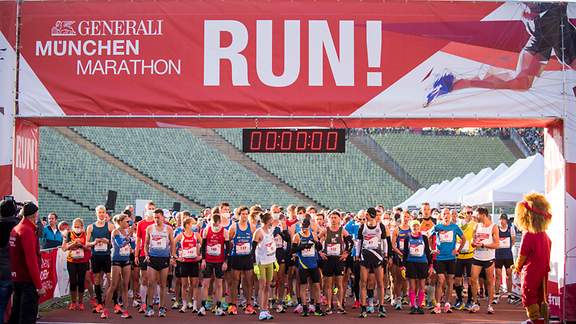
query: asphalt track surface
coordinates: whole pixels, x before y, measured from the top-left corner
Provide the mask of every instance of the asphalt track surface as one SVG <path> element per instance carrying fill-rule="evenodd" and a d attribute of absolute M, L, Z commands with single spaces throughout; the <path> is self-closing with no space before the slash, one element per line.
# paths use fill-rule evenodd
<path fill-rule="evenodd" d="M 387 305 L 388 317 L 383 319 L 378 318 L 376 314 L 371 314 L 366 318 L 358 318 L 359 310 L 348 309 L 349 313 L 345 315 L 334 314 L 323 317 L 312 316 L 304 318 L 291 312 L 292 308 L 286 314 L 277 314 L 273 312 L 275 319 L 263 322 L 270 323 L 288 323 L 296 321 L 300 323 L 327 323 L 335 321 L 342 323 L 375 323 L 379 322 L 396 323 L 421 323 L 425 324 L 440 323 L 451 323 L 455 324 L 466 323 L 520 323 L 526 319 L 523 307 L 519 305 L 510 305 L 505 302 L 494 306 L 496 312 L 493 316 L 486 313 L 485 300 L 479 313 L 473 314 L 457 310 L 451 314 L 438 314 L 412 315 L 408 314 L 408 310 L 396 311 Z M 37 323 L 42 324 L 63 324 L 80 323 L 84 324 L 101 323 L 174 323 L 182 324 L 189 323 L 228 323 L 232 322 L 241 323 L 251 323 L 258 322 L 257 315 L 241 315 L 217 317 L 211 313 L 204 317 L 199 317 L 195 314 L 188 312 L 183 314 L 170 309 L 166 318 L 157 318 L 157 311 L 155 317 L 147 318 L 137 313 L 135 309 L 130 309 L 133 319 L 122 319 L 119 315 L 113 314 L 106 320 L 100 320 L 99 315 L 87 310 L 82 312 L 57 309 L 49 312 L 41 313 L 41 318 Z"/>

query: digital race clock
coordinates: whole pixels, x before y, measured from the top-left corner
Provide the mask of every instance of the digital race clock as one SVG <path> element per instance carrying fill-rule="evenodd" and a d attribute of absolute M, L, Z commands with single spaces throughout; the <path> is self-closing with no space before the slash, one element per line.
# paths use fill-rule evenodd
<path fill-rule="evenodd" d="M 243 129 L 243 152 L 248 153 L 345 153 L 345 129 L 300 129 L 296 130 L 286 129 Z"/>

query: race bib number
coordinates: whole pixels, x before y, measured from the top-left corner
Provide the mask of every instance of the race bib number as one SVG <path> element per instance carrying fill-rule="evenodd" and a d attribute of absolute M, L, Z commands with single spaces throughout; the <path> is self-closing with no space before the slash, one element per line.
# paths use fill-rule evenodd
<path fill-rule="evenodd" d="M 70 254 L 73 259 L 80 259 L 84 258 L 84 250 L 82 249 L 77 249 L 76 250 L 72 250 L 71 249 Z"/>
<path fill-rule="evenodd" d="M 507 238 L 500 238 L 499 247 L 499 249 L 506 249 L 511 247 L 511 241 L 510 237 L 505 237 Z"/>
<path fill-rule="evenodd" d="M 151 248 L 156 249 L 166 249 L 167 245 L 167 239 L 165 238 L 161 238 L 159 239 L 155 239 L 151 240 Z"/>
<path fill-rule="evenodd" d="M 303 257 L 314 257 L 315 255 L 315 247 L 313 246 L 307 249 L 303 249 L 301 253 Z"/>
<path fill-rule="evenodd" d="M 246 243 L 238 243 L 236 246 L 236 254 L 241 255 L 246 255 L 250 254 L 250 243 L 248 242 L 244 242 Z"/>
<path fill-rule="evenodd" d="M 122 256 L 129 256 L 131 251 L 130 246 L 129 244 L 124 246 L 119 249 L 119 255 Z"/>
<path fill-rule="evenodd" d="M 97 243 L 94 247 L 94 251 L 99 252 L 106 252 L 108 249 L 108 245 L 105 243 Z"/>
<path fill-rule="evenodd" d="M 424 245 L 422 244 L 412 244 L 411 246 L 410 244 L 409 251 L 410 255 L 414 257 L 422 257 L 424 254 Z"/>
<path fill-rule="evenodd" d="M 193 248 L 189 249 L 184 249 L 180 250 L 180 256 L 183 258 L 189 259 L 193 259 L 197 258 L 197 250 L 196 248 Z"/>
<path fill-rule="evenodd" d="M 449 243 L 453 242 L 454 236 L 454 232 L 452 231 L 442 231 L 440 232 L 439 233 L 439 239 L 441 243 Z"/>
<path fill-rule="evenodd" d="M 221 254 L 221 245 L 217 244 L 219 245 L 211 245 L 207 246 L 207 250 L 206 251 L 208 255 L 213 256 L 220 256 Z"/>
<path fill-rule="evenodd" d="M 404 238 L 400 238 L 398 242 L 399 242 L 399 247 L 400 249 L 404 249 L 405 240 Z"/>
<path fill-rule="evenodd" d="M 378 249 L 380 246 L 380 241 L 378 237 L 374 237 L 367 240 L 364 240 L 364 247 L 367 249 Z"/>
<path fill-rule="evenodd" d="M 276 245 L 274 241 L 270 241 L 270 242 L 266 244 L 266 253 L 268 256 L 275 255 L 276 247 Z"/>
<path fill-rule="evenodd" d="M 464 245 L 461 250 L 461 253 L 468 253 L 470 250 L 470 241 L 466 241 Z"/>
<path fill-rule="evenodd" d="M 327 247 L 327 255 L 332 256 L 339 256 L 341 253 L 341 245 L 339 244 L 328 244 Z"/>

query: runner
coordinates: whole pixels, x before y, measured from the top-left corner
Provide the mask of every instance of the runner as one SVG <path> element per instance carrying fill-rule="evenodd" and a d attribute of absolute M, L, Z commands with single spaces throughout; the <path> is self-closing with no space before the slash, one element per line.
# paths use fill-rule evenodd
<path fill-rule="evenodd" d="M 279 270 L 279 266 L 276 259 L 276 246 L 274 241 L 273 228 L 273 220 L 271 214 L 265 213 L 261 215 L 262 226 L 254 233 L 252 247 L 253 255 L 255 256 L 254 271 L 259 282 L 259 290 L 258 294 L 260 306 L 259 320 L 270 320 L 274 318 L 269 311 L 269 295 L 274 272 Z"/>
<path fill-rule="evenodd" d="M 302 313 L 304 308 L 300 299 L 300 281 L 298 276 L 299 270 L 298 261 L 295 252 L 289 255 L 290 258 L 287 265 L 289 267 L 288 274 L 288 296 L 296 295 L 297 304 L 293 311 L 296 313 Z M 306 212 L 305 207 L 290 205 L 288 208 L 289 214 L 289 218 L 286 222 L 291 239 L 301 230 L 301 223 L 305 216 Z M 288 305 L 293 305 L 293 303 Z M 312 218 L 310 218 L 311 222 Z"/>
<path fill-rule="evenodd" d="M 472 264 L 474 253 L 474 248 L 471 244 L 473 237 L 474 230 L 477 224 L 472 217 L 473 213 L 471 206 L 464 206 L 462 210 L 462 216 L 460 223 L 460 227 L 463 232 L 463 237 L 466 238 L 465 245 L 460 240 L 460 254 L 457 256 L 455 274 L 455 290 L 457 298 L 454 307 L 457 310 L 469 310 L 472 306 L 472 300 L 470 278 Z M 463 299 L 464 283 L 464 278 L 468 279 L 467 294 L 467 301 L 465 304 Z"/>
<path fill-rule="evenodd" d="M 135 243 L 129 231 L 129 216 L 124 214 L 115 215 L 113 219 L 116 227 L 111 234 L 113 248 L 112 261 L 111 281 L 106 292 L 105 305 L 112 306 L 112 298 L 115 291 L 120 286 L 122 301 L 126 307 L 122 308 L 119 304 L 114 305 L 113 311 L 117 314 L 121 314 L 121 317 L 127 319 L 132 317 L 127 310 L 128 300 L 128 289 L 130 281 L 131 264 L 130 259 L 130 253 Z M 101 314 L 101 319 L 107 319 L 109 316 L 109 311 L 105 307 Z"/>
<path fill-rule="evenodd" d="M 333 300 L 333 296 L 336 296 L 336 311 L 340 314 L 345 314 L 346 312 L 343 306 L 343 300 L 345 296 L 345 290 L 343 286 L 342 279 L 345 263 L 352 249 L 353 245 L 352 237 L 348 233 L 341 224 L 341 214 L 337 211 L 332 211 L 329 215 L 330 226 L 321 233 L 320 238 L 324 243 L 324 247 L 320 254 L 321 258 L 324 260 L 322 269 L 324 278 L 324 293 L 327 299 L 327 303 L 328 307 L 327 314 L 331 314 L 334 309 Z"/>
<path fill-rule="evenodd" d="M 395 285 L 394 286 L 394 294 L 395 298 L 393 301 L 392 306 L 397 310 L 402 310 L 402 293 L 406 294 L 407 284 L 405 273 L 401 269 L 404 255 L 403 252 L 405 240 L 411 231 L 410 226 L 411 216 L 408 210 L 406 210 L 401 213 L 400 224 L 395 230 L 392 236 L 392 243 L 394 252 L 393 259 L 393 264 L 392 271 L 394 278 Z"/>
<path fill-rule="evenodd" d="M 500 215 L 499 230 L 499 239 L 500 237 L 499 245 L 495 252 L 495 272 L 496 276 L 495 285 L 495 294 L 494 303 L 497 303 L 501 295 L 500 293 L 500 289 L 502 282 L 502 268 L 504 268 L 506 277 L 506 285 L 508 296 L 508 303 L 512 303 L 513 299 L 511 298 L 512 288 L 512 267 L 514 263 L 512 248 L 515 243 L 515 232 L 512 226 L 509 225 L 508 217 L 505 213 Z"/>
<path fill-rule="evenodd" d="M 176 236 L 175 241 L 178 248 L 178 256 L 175 274 L 180 279 L 181 285 L 181 291 L 182 305 L 179 311 L 184 314 L 187 309 L 191 309 L 194 313 L 198 312 L 196 303 L 199 299 L 199 268 L 201 244 L 202 239 L 200 233 L 192 231 L 196 225 L 194 219 L 190 217 L 185 217 L 183 223 L 183 231 Z"/>
<path fill-rule="evenodd" d="M 158 313 L 159 317 L 165 317 L 167 311 L 166 307 L 167 291 L 167 280 L 170 262 L 174 263 L 175 255 L 175 245 L 172 226 L 165 224 L 164 218 L 164 214 L 162 209 L 156 209 L 154 212 L 154 220 L 155 224 L 147 227 L 146 232 L 146 237 L 144 246 L 145 260 L 148 264 L 147 274 L 148 280 L 147 298 L 146 303 L 147 305 L 145 316 L 150 317 L 154 315 L 154 309 L 152 303 L 148 303 L 147 301 L 153 298 L 153 295 L 157 285 L 160 285 L 159 298 L 159 306 Z"/>
<path fill-rule="evenodd" d="M 300 293 L 299 304 L 297 308 L 302 308 L 297 312 L 302 312 L 303 316 L 307 317 L 312 312 L 317 316 L 326 316 L 320 306 L 320 272 L 318 266 L 318 255 L 317 251 L 323 249 L 321 244 L 311 230 L 311 216 L 306 213 L 301 225 L 301 230 L 295 234 L 292 240 L 292 252 L 297 255 L 299 283 L 300 283 Z M 307 305 L 308 300 L 306 295 L 307 285 L 310 292 L 310 303 L 314 308 Z M 308 286 L 308 279 L 312 282 Z"/>
<path fill-rule="evenodd" d="M 89 267 L 90 253 L 90 248 L 87 244 L 86 234 L 84 230 L 84 221 L 80 218 L 75 218 L 72 223 L 72 229 L 65 235 L 62 249 L 67 252 L 67 270 L 69 275 L 71 300 L 68 309 L 73 311 L 75 310 L 84 311 L 83 297 L 85 286 L 85 279 L 86 273 Z"/>
<path fill-rule="evenodd" d="M 346 225 L 345 230 L 352 236 L 354 245 L 350 255 L 348 258 L 346 267 L 347 279 L 343 282 L 348 282 L 348 278 L 352 273 L 353 277 L 352 288 L 355 300 L 352 307 L 354 309 L 360 308 L 360 267 L 359 258 L 360 244 L 358 240 L 358 234 L 360 226 L 365 222 L 365 210 L 360 210 L 355 216 L 355 218 L 350 220 Z"/>
<path fill-rule="evenodd" d="M 435 251 L 436 247 L 436 237 L 431 235 L 431 232 L 434 227 L 436 223 L 436 218 L 438 214 L 436 209 L 432 210 L 428 202 L 423 202 L 421 206 L 422 220 L 420 225 L 420 229 L 422 233 L 428 237 L 429 241 L 430 249 Z M 436 304 L 435 296 L 436 278 L 436 274 L 432 271 L 427 280 L 426 293 L 426 307 L 431 310 Z M 435 261 L 436 255 L 432 254 L 433 262 Z M 434 217 L 431 215 L 434 214 Z"/>
<path fill-rule="evenodd" d="M 367 317 L 367 305 L 366 301 L 367 295 L 368 277 L 370 270 L 373 270 L 377 281 L 379 297 L 378 317 L 386 317 L 386 311 L 383 304 L 385 300 L 385 280 L 384 276 L 388 255 L 391 255 L 391 242 L 385 226 L 377 220 L 377 210 L 371 207 L 366 210 L 367 219 L 366 223 L 361 226 L 359 230 L 358 238 L 360 242 L 360 253 L 361 267 L 360 271 L 361 297 L 361 312 L 360 317 L 363 318 Z"/>
<path fill-rule="evenodd" d="M 146 260 L 144 248 L 147 228 L 155 223 L 154 218 L 154 211 L 156 207 L 154 203 L 151 201 L 145 205 L 145 218 L 137 223 L 136 234 L 135 263 L 140 269 L 140 307 L 138 313 L 145 313 L 147 308 L 146 302 L 147 298 L 148 282 L 147 270 L 148 264 Z M 137 306 L 136 302 L 133 306 Z"/>
<path fill-rule="evenodd" d="M 94 290 L 98 304 L 93 310 L 94 313 L 98 313 L 102 312 L 104 303 L 103 294 L 104 291 L 102 287 L 104 273 L 110 279 L 111 265 L 110 249 L 111 245 L 111 233 L 114 229 L 114 224 L 107 222 L 107 213 L 106 208 L 102 205 L 96 206 L 96 210 L 97 221 L 94 223 L 87 226 L 86 234 L 88 246 L 92 247 L 92 254 L 91 261 L 92 271 L 94 275 Z"/>
<path fill-rule="evenodd" d="M 409 280 L 409 284 L 410 314 L 425 314 L 421 304 L 424 303 L 426 278 L 434 271 L 428 239 L 420 230 L 420 223 L 416 220 L 412 220 L 410 223 L 411 232 L 404 241 L 403 256 L 402 271 Z"/>
<path fill-rule="evenodd" d="M 252 239 L 252 234 L 256 231 L 255 227 L 248 223 L 249 208 L 245 206 L 239 206 L 237 210 L 239 221 L 231 226 L 229 232 L 229 236 L 232 242 L 232 248 L 230 256 L 230 266 L 232 269 L 232 281 L 230 284 L 231 292 L 230 296 L 231 302 L 228 308 L 228 315 L 237 315 L 237 302 L 239 291 L 240 280 L 242 279 L 242 289 L 248 303 L 245 312 L 247 314 L 254 314 L 255 312 L 251 302 L 253 277 L 252 275 L 253 269 L 253 256 L 251 255 Z"/>
<path fill-rule="evenodd" d="M 451 305 L 449 301 L 452 295 L 453 286 L 456 263 L 456 257 L 466 243 L 466 239 L 463 234 L 462 230 L 457 225 L 452 223 L 450 210 L 447 208 L 443 208 L 441 216 L 442 223 L 437 225 L 433 228 L 432 235 L 436 235 L 437 249 L 434 253 L 436 254 L 436 261 L 434 264 L 435 271 L 437 275 L 437 282 L 435 296 L 436 304 L 432 312 L 434 314 L 440 314 L 442 310 L 446 313 L 452 313 Z M 442 308 L 440 302 L 443 295 L 445 300 L 444 308 Z M 459 248 L 456 247 L 458 237 L 462 240 Z M 447 283 L 446 295 L 444 295 L 444 289 Z"/>
<path fill-rule="evenodd" d="M 291 238 L 285 222 L 285 216 L 282 214 L 279 206 L 273 205 L 271 208 L 271 213 L 273 221 L 273 225 L 274 231 L 273 231 L 276 250 L 276 259 L 279 264 L 279 271 L 275 273 L 275 281 L 277 302 L 276 313 L 285 313 L 287 307 L 287 303 L 291 302 L 291 298 L 287 300 L 286 289 L 286 285 L 288 270 L 287 263 L 290 259 L 289 248 L 291 245 Z"/>
<path fill-rule="evenodd" d="M 470 312 L 474 313 L 478 312 L 480 308 L 477 301 L 478 285 L 479 272 L 484 269 L 486 273 L 486 282 L 488 293 L 488 301 L 487 310 L 488 314 L 494 314 L 494 310 L 492 306 L 494 295 L 494 268 L 495 250 L 499 245 L 499 232 L 497 227 L 491 221 L 487 208 L 476 208 L 476 212 L 478 219 L 478 223 L 474 231 L 472 245 L 475 249 L 473 262 L 471 272 L 472 298 L 476 303 L 471 307 Z"/>
<path fill-rule="evenodd" d="M 224 272 L 228 267 L 226 260 L 229 254 L 230 248 L 228 231 L 221 226 L 221 218 L 219 214 L 212 214 L 211 218 L 212 220 L 211 224 L 204 229 L 202 233 L 202 268 L 203 272 L 202 289 L 202 305 L 198 313 L 199 316 L 204 316 L 206 313 L 206 299 L 211 278 L 214 274 L 215 278 L 214 283 L 214 300 L 216 300 L 216 306 L 214 310 L 216 316 L 223 316 L 226 314 L 221 304 L 221 300 L 223 295 L 223 288 L 222 284 Z"/>

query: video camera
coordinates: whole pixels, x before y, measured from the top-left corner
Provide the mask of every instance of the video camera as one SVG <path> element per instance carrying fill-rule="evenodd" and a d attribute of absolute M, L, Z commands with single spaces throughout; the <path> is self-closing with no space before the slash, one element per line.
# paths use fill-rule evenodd
<path fill-rule="evenodd" d="M 12 201 L 15 203 L 16 207 L 16 211 L 14 215 L 10 215 L 9 217 L 12 216 L 16 216 L 18 215 L 20 211 L 23 206 L 23 203 L 19 202 L 14 199 L 14 196 L 8 195 L 7 195 L 3 197 L 4 202 L 5 201 Z"/>

